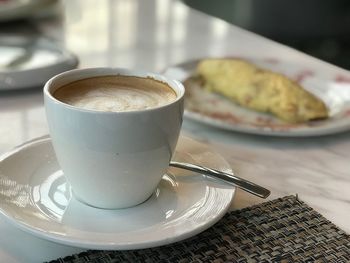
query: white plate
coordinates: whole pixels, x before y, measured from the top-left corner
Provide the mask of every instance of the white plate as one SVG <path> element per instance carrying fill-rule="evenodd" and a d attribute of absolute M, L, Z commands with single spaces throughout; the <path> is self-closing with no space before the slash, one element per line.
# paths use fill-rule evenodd
<path fill-rule="evenodd" d="M 191 119 L 213 126 L 225 129 L 247 133 L 264 135 L 285 136 L 313 136 L 330 134 L 344 131 L 350 129 L 350 75 L 330 75 L 329 72 L 317 72 L 302 65 L 295 65 L 287 62 L 274 59 L 259 60 L 257 59 L 246 59 L 259 66 L 281 73 L 300 83 L 303 87 L 322 99 L 326 104 L 330 112 L 330 118 L 320 121 L 314 121 L 298 124 L 289 124 L 278 119 L 269 114 L 261 113 L 246 109 L 235 104 L 223 97 L 217 94 L 211 93 L 195 86 L 191 87 L 186 87 L 187 93 L 185 103 L 185 116 Z M 164 73 L 168 77 L 183 81 L 194 73 L 198 60 L 183 63 L 168 68 Z"/>
<path fill-rule="evenodd" d="M 42 87 L 45 82 L 53 76 L 62 72 L 65 71 L 76 68 L 78 61 L 77 57 L 49 39 L 45 38 L 33 38 L 23 37 L 16 35 L 0 35 L 0 91 L 5 90 L 13 90 L 37 87 Z"/>
<path fill-rule="evenodd" d="M 71 191 L 59 167 L 49 138 L 45 137 L 34 140 L 18 147 L 0 158 L 0 211 L 11 223 L 20 228 L 39 237 L 56 242 L 79 247 L 95 249 L 139 249 L 163 245 L 182 240 L 197 234 L 216 223 L 227 211 L 234 196 L 235 188 L 229 185 L 213 180 L 208 179 L 202 175 L 175 169 L 171 169 L 163 178 L 153 196 L 142 204 L 131 208 L 116 210 L 106 210 L 94 208 L 81 203 L 71 196 Z M 174 159 L 205 165 L 228 172 L 232 172 L 230 167 L 224 159 L 201 144 L 190 139 L 181 136 Z"/>

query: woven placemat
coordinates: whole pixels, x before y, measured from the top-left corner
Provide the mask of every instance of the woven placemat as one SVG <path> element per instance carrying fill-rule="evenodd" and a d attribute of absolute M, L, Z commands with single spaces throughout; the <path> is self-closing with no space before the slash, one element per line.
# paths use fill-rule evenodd
<path fill-rule="evenodd" d="M 298 262 L 350 262 L 350 236 L 329 221 L 295 196 L 288 196 L 254 206 L 228 213 L 224 218 L 211 228 L 196 236 L 184 241 L 161 247 L 140 250 L 124 251 L 98 251 L 90 250 L 86 252 L 52 261 L 52 263 L 117 262 L 211 262 L 219 263 L 224 262 Z"/>

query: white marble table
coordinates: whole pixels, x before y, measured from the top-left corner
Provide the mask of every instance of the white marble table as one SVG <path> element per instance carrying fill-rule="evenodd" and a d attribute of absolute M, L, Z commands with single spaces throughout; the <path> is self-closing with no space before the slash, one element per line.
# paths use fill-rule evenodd
<path fill-rule="evenodd" d="M 161 71 L 168 65 L 200 57 L 229 55 L 250 56 L 261 58 L 281 57 L 285 60 L 305 65 L 311 68 L 348 74 L 348 72 L 284 46 L 226 23 L 222 21 L 191 9 L 180 2 L 168 0 L 134 0 L 88 1 L 65 1 L 62 6 L 62 15 L 66 18 L 41 21 L 33 31 L 40 31 L 64 44 L 80 58 L 80 67 L 112 66 L 117 67 L 142 68 L 151 71 Z M 220 130 L 186 120 L 183 126 L 183 132 L 208 144 L 225 157 L 240 176 L 269 187 L 272 191 L 270 199 L 298 193 L 299 197 L 350 234 L 350 164 L 349 160 L 350 144 L 350 132 L 330 136 L 311 138 L 279 138 L 248 135 Z M 41 88 L 28 90 L 0 93 L 0 154 L 19 144 L 48 132 L 45 118 Z M 36 262 L 54 259 L 82 251 L 81 249 L 59 245 L 32 236 L 19 230 L 8 223 L 0 215 L 0 262 Z M 237 195 L 232 205 L 232 209 L 242 208 L 263 201 L 238 190 Z M 24 32 L 29 28 L 17 24 L 17 28 Z"/>

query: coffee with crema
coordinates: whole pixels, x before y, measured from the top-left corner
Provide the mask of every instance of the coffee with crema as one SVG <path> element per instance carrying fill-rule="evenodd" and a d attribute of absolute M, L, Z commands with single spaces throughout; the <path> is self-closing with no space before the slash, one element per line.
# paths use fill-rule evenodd
<path fill-rule="evenodd" d="M 165 83 L 156 80 L 152 78 L 147 78 L 128 76 L 117 75 L 115 76 L 103 76 L 87 78 L 69 83 L 57 89 L 53 94 L 55 98 L 64 103 L 80 108 L 89 110 L 115 112 L 141 110 L 153 108 L 168 104 L 171 102 L 176 100 L 177 96 L 174 90 Z"/>

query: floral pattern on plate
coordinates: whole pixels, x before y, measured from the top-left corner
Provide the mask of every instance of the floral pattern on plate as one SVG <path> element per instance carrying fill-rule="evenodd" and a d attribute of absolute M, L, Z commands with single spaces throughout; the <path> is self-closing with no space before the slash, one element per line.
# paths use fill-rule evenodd
<path fill-rule="evenodd" d="M 234 131 L 263 135 L 286 136 L 313 136 L 331 134 L 344 131 L 350 129 L 350 76 L 341 75 L 337 75 L 330 77 L 323 77 L 328 75 L 314 70 L 301 65 L 297 65 L 272 58 L 265 59 L 246 59 L 260 67 L 284 74 L 324 101 L 329 110 L 330 117 L 326 120 L 312 121 L 303 123 L 291 124 L 278 119 L 270 114 L 257 112 L 240 106 L 220 95 L 206 91 L 198 83 L 192 82 L 190 85 L 186 84 L 185 116 L 191 119 L 213 126 Z M 198 60 L 183 63 L 170 67 L 164 72 L 165 75 L 183 82 L 190 77 L 194 73 Z"/>

